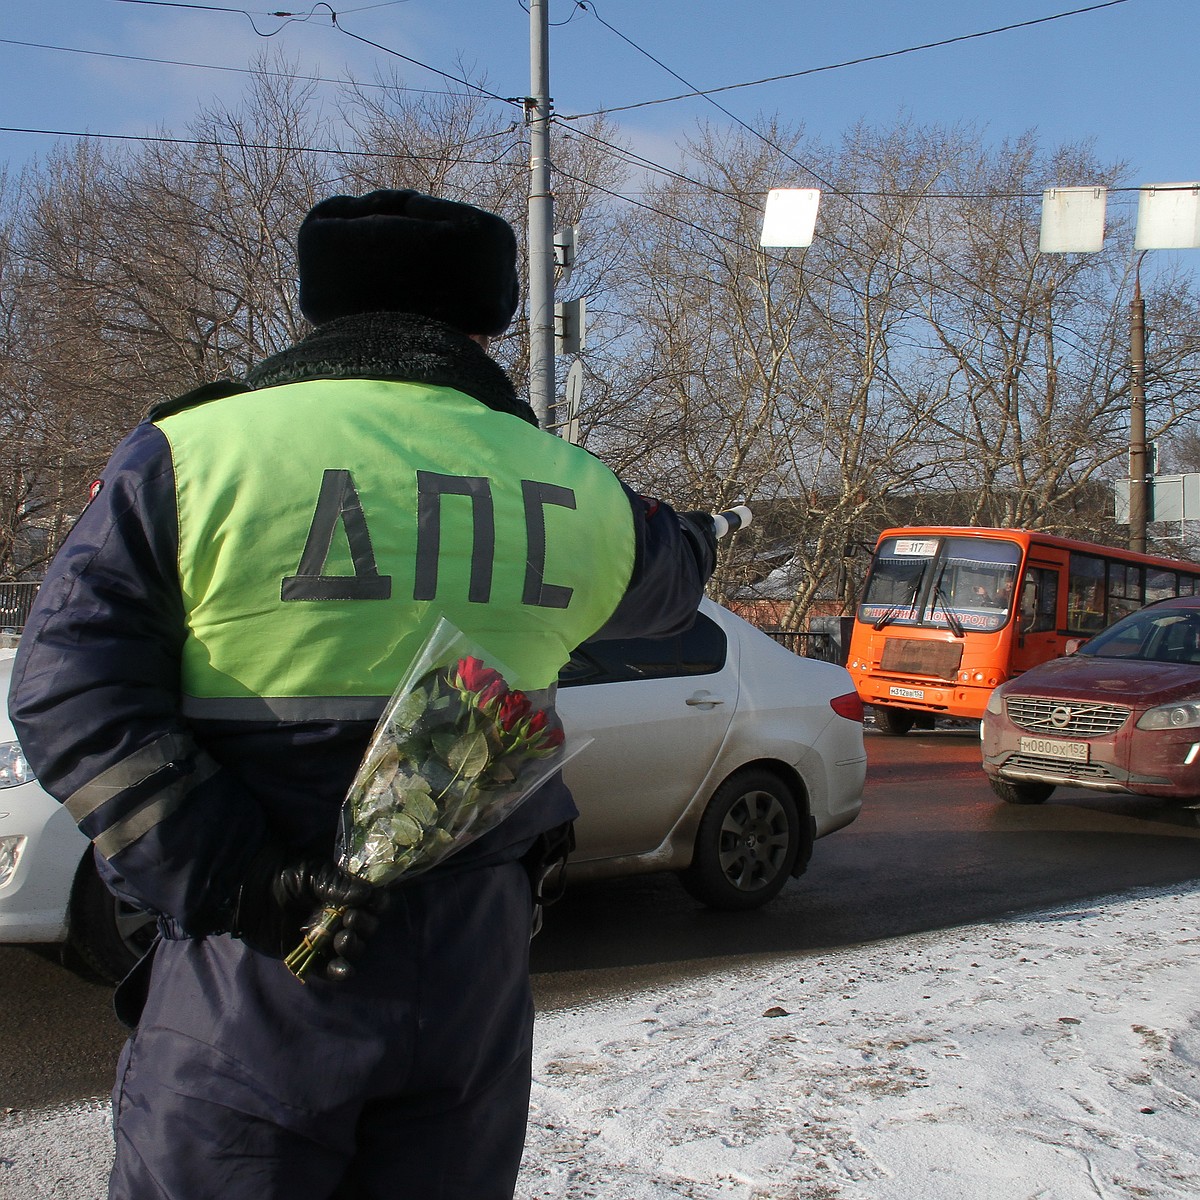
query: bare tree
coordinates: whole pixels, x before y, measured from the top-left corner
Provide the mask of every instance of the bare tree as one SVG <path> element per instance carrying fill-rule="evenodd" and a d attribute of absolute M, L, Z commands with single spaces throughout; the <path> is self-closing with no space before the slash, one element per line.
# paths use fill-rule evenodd
<path fill-rule="evenodd" d="M 339 162 L 342 186 L 358 193 L 379 188 L 409 188 L 479 206 L 502 215 L 512 224 L 524 251 L 528 209 L 529 146 L 522 109 L 516 102 L 501 102 L 477 89 L 430 92 L 407 90 L 401 77 L 393 74 L 351 87 L 343 98 L 342 111 L 348 133 L 343 143 L 347 153 Z M 594 340 L 604 341 L 603 309 L 592 302 L 603 294 L 614 260 L 621 258 L 620 236 L 609 201 L 625 172 L 610 125 L 598 117 L 554 139 L 555 215 L 557 229 L 577 224 L 583 232 L 576 262 L 560 296 L 587 297 Z M 493 344 L 493 351 L 523 391 L 528 377 L 528 324 L 520 311 L 506 335 Z"/>
<path fill-rule="evenodd" d="M 916 200 L 904 198 L 871 208 L 845 198 L 869 172 L 876 192 L 883 167 L 861 155 L 837 176 L 833 214 L 822 218 L 844 232 L 834 241 L 796 255 L 757 249 L 763 195 L 807 164 L 826 180 L 836 174 L 827 152 L 776 125 L 763 137 L 703 132 L 688 145 L 687 179 L 672 179 L 658 188 L 635 223 L 643 246 L 629 291 L 646 343 L 640 355 L 642 392 L 629 405 L 644 470 L 670 482 L 672 498 L 692 507 L 722 505 L 742 497 L 772 513 L 772 520 L 741 548 L 754 553 L 725 563 L 718 587 L 728 597 L 771 562 L 782 566 L 779 621 L 795 628 L 828 580 L 838 577 L 856 528 L 888 492 L 918 486 L 932 471 L 923 419 L 930 396 L 915 389 L 905 356 L 914 305 L 914 249 L 904 232 L 915 216 Z"/>
<path fill-rule="evenodd" d="M 604 444 L 622 448 L 627 460 L 690 505 L 745 495 L 772 514 L 738 571 L 727 566 L 721 585 L 727 594 L 768 565 L 778 621 L 790 628 L 835 587 L 848 609 L 861 583 L 861 558 L 850 553 L 884 525 L 922 522 L 1017 525 L 1119 540 L 1105 481 L 1123 473 L 1128 436 L 1127 302 L 1132 262 L 1127 224 L 1115 220 L 1105 254 L 1052 256 L 1037 251 L 1042 189 L 1081 178 L 1117 183 L 1123 168 L 1098 164 L 1086 146 L 1043 152 L 1032 134 L 988 152 L 970 130 L 916 129 L 904 123 L 892 130 L 852 129 L 836 150 L 825 150 L 775 126 L 760 135 L 701 132 L 687 145 L 687 165 L 629 214 L 631 254 L 625 301 L 637 319 L 626 345 L 626 405 Z M 1194 282 L 1175 275 L 1153 282 L 1148 306 L 1169 333 L 1150 354 L 1151 428 L 1164 437 L 1194 416 L 1199 345 Z M 805 252 L 759 253 L 754 249 L 763 193 L 797 176 L 823 190 L 819 236 Z"/>
<path fill-rule="evenodd" d="M 1127 220 L 1113 219 L 1108 250 L 1096 255 L 1042 256 L 1037 247 L 1040 194 L 1049 185 L 1121 181 L 1122 164 L 1100 165 L 1086 145 L 1044 150 L 1032 134 L 987 151 L 971 129 L 854 127 L 836 146 L 823 146 L 776 120 L 754 131 L 697 128 L 672 171 L 638 158 L 600 118 L 557 127 L 553 144 L 558 226 L 579 226 L 578 260 L 558 294 L 588 300 L 584 442 L 633 482 L 686 508 L 714 509 L 745 498 L 763 515 L 748 534 L 723 544 L 714 593 L 729 599 L 769 580 L 779 622 L 797 628 L 817 603 L 851 606 L 861 581 L 861 548 L 882 526 L 922 520 L 1025 525 L 1078 534 L 1112 521 L 1102 496 L 1123 470 L 1128 437 L 1128 305 L 1135 264 Z M 528 149 L 520 105 L 475 91 L 410 92 L 396 76 L 347 88 L 332 116 L 280 61 L 263 60 L 242 101 L 200 112 L 188 138 L 110 152 L 86 139 L 58 151 L 0 192 L 0 427 L 8 459 L 0 470 L 0 575 L 36 570 L 82 503 L 87 483 L 118 439 L 152 403 L 223 375 L 233 377 L 305 332 L 295 298 L 295 229 L 311 204 L 331 193 L 409 186 L 501 212 L 525 238 Z M 1200 461 L 1190 434 L 1200 390 L 1200 297 L 1193 276 L 1169 265 L 1147 265 L 1147 421 L 1167 459 L 1185 468 Z M 763 251 L 757 242 L 765 192 L 792 183 L 823 188 L 818 238 L 807 251 Z M 495 349 L 521 387 L 527 375 L 528 327 L 521 315 Z"/>
<path fill-rule="evenodd" d="M 51 156 L 21 180 L 21 204 L 9 203 L 4 314 L 12 330 L 3 370 L 20 383 L 8 395 L 24 397 L 31 431 L 22 441 L 43 475 L 56 463 L 56 487 L 41 479 L 26 507 L 41 531 L 42 556 L 51 552 L 86 498 L 86 487 L 117 442 L 153 404 L 215 378 L 240 375 L 251 363 L 291 340 L 301 323 L 295 308 L 294 233 L 300 219 L 320 189 L 321 167 L 309 93 L 262 66 L 241 109 L 201 114 L 189 143 L 160 139 L 138 150 L 108 153 L 86 139 Z M 26 553 L 25 570 L 37 565 Z"/>

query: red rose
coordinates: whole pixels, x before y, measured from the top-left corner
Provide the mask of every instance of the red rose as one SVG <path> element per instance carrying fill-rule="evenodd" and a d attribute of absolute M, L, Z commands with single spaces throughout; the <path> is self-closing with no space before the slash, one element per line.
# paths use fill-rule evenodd
<path fill-rule="evenodd" d="M 505 732 L 511 733 L 531 712 L 532 706 L 527 696 L 523 692 L 515 690 L 507 692 L 500 701 L 497 711 L 497 720 Z"/>
<path fill-rule="evenodd" d="M 464 690 L 479 692 L 500 676 L 496 671 L 485 666 L 481 660 L 471 655 L 458 661 L 456 668 L 458 679 Z"/>
<path fill-rule="evenodd" d="M 479 707 L 485 708 L 505 696 L 508 690 L 506 683 L 500 673 L 491 668 L 486 667 L 480 659 L 469 656 L 458 661 L 456 666 L 457 686 L 466 693 L 475 694 Z"/>

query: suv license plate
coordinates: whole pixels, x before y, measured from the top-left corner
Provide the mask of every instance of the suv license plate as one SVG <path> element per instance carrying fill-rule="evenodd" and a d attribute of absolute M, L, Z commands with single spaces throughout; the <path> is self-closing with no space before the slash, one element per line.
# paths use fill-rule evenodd
<path fill-rule="evenodd" d="M 923 690 L 896 686 L 889 687 L 889 696 L 917 700 L 924 700 L 925 694 Z"/>
<path fill-rule="evenodd" d="M 1026 754 L 1086 763 L 1089 759 L 1089 743 L 1034 737 L 1020 737 L 1019 742 L 1019 751 Z"/>

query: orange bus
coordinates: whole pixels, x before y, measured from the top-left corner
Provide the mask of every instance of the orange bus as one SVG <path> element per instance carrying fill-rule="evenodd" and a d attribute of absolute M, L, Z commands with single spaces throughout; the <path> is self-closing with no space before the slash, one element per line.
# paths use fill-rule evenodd
<path fill-rule="evenodd" d="M 934 716 L 980 718 L 993 687 L 1035 665 L 1068 652 L 1068 642 L 1084 640 L 1116 620 L 1158 598 L 1200 593 L 1200 565 L 1023 530 L 928 526 L 887 529 L 880 534 L 854 622 L 847 663 L 862 701 L 872 706 L 878 728 L 895 736 Z"/>

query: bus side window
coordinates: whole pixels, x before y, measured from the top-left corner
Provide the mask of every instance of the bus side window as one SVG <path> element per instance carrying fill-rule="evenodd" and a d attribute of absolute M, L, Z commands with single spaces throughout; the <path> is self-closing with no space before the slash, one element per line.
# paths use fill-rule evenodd
<path fill-rule="evenodd" d="M 1175 596 L 1180 594 L 1178 587 L 1178 575 L 1173 571 L 1152 569 L 1147 572 L 1145 587 L 1145 600 L 1147 604 L 1158 600 Z"/>
<path fill-rule="evenodd" d="M 1145 603 L 1144 568 L 1139 565 L 1130 564 L 1109 560 L 1109 591 L 1107 599 L 1106 625 L 1110 625 L 1142 607 Z"/>
<path fill-rule="evenodd" d="M 1104 613 L 1105 561 L 1100 557 L 1071 551 L 1069 559 L 1069 577 L 1068 628 L 1070 632 L 1088 635 L 1100 631 L 1105 625 Z"/>
<path fill-rule="evenodd" d="M 1026 573 L 1023 581 L 1020 608 L 1020 632 L 1025 633 L 1050 632 L 1057 628 L 1058 575 L 1055 571 L 1040 568 L 1030 568 Z"/>

